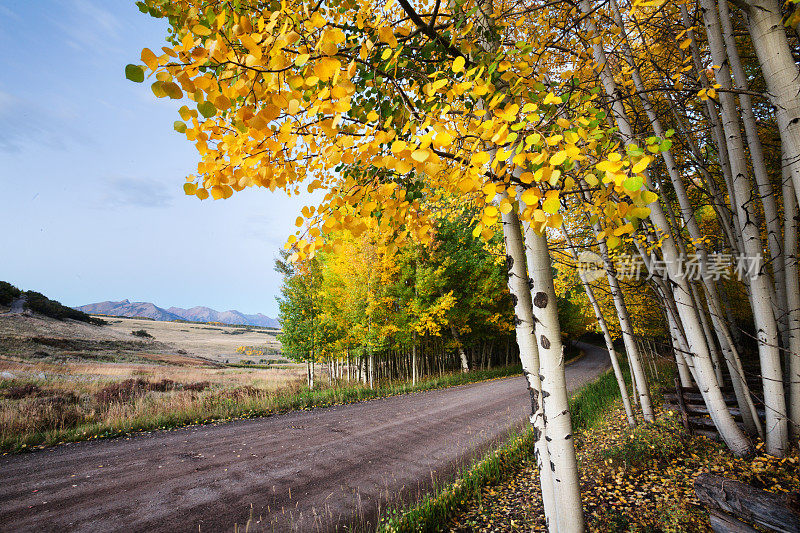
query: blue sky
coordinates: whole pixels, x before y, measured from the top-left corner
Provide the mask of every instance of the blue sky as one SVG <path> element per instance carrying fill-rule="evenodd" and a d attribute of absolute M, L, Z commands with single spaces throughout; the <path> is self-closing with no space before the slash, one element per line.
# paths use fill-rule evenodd
<path fill-rule="evenodd" d="M 0 214 L 3 228 L 0 234 L 0 278 L 25 289 L 37 290 L 70 306 L 126 298 L 169 306 L 189 307 L 199 305 L 276 316 L 280 279 L 271 266 L 279 248 L 294 229 L 294 221 L 305 199 L 252 188 L 223 201 L 200 200 L 182 195 L 183 177 L 196 171 L 197 154 L 193 146 L 171 128 L 182 102 L 154 98 L 147 83 L 135 84 L 124 79 L 124 65 L 138 62 L 142 47 L 161 48 L 166 34 L 166 22 L 141 14 L 131 0 L 0 0 L 0 145 Z"/>

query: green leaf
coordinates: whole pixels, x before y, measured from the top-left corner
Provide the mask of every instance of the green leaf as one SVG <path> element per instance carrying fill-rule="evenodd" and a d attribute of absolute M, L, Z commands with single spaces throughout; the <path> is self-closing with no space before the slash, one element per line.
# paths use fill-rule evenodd
<path fill-rule="evenodd" d="M 675 134 L 675 130 L 673 129 L 668 129 L 665 133 L 665 137 L 667 138 L 671 137 Z"/>
<path fill-rule="evenodd" d="M 636 175 L 630 177 L 625 180 L 623 184 L 624 188 L 631 192 L 637 191 L 641 188 L 643 184 L 643 180 L 641 176 Z"/>
<path fill-rule="evenodd" d="M 204 101 L 197 106 L 198 111 L 206 118 L 210 118 L 217 114 L 217 110 L 213 103 L 208 101 Z"/>
<path fill-rule="evenodd" d="M 125 75 L 128 80 L 138 83 L 144 82 L 144 71 L 141 66 L 132 64 L 128 64 L 125 68 Z"/>
<path fill-rule="evenodd" d="M 180 121 L 175 121 L 173 126 L 175 130 L 177 132 L 182 134 L 186 132 L 187 128 L 186 124 L 184 122 Z"/>
<path fill-rule="evenodd" d="M 159 80 L 155 82 L 151 85 L 151 89 L 154 95 L 158 98 L 163 98 L 167 96 L 164 86 L 165 82 Z"/>
<path fill-rule="evenodd" d="M 672 146 L 672 141 L 668 139 L 663 141 L 660 145 L 660 150 L 661 152 L 665 152 L 670 150 Z"/>
<path fill-rule="evenodd" d="M 641 156 L 645 154 L 644 150 L 636 145 L 632 144 L 626 146 L 626 150 L 630 155 L 635 156 Z"/>

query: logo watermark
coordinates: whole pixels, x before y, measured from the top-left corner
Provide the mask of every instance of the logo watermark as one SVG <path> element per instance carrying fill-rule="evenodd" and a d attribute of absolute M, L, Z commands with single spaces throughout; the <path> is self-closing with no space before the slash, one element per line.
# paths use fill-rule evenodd
<path fill-rule="evenodd" d="M 705 262 L 700 254 L 681 255 L 675 262 L 667 261 L 652 253 L 646 261 L 641 255 L 620 254 L 613 257 L 611 261 L 618 279 L 627 280 L 651 279 L 653 276 L 683 278 L 689 281 L 714 280 L 724 279 L 753 280 L 759 275 L 763 264 L 762 256 L 735 255 L 727 253 L 719 253 L 707 254 Z M 577 268 L 578 272 L 586 281 L 591 282 L 605 277 L 606 271 L 602 258 L 594 252 L 584 251 L 578 255 Z"/>

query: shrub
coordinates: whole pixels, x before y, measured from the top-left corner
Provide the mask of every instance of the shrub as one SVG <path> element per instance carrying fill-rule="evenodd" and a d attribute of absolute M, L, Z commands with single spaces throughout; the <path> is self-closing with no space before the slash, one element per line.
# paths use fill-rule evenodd
<path fill-rule="evenodd" d="M 140 330 L 135 330 L 131 332 L 132 335 L 143 338 L 152 338 L 152 334 L 151 336 L 146 330 L 142 329 Z"/>
<path fill-rule="evenodd" d="M 5 390 L 5 397 L 9 399 L 17 400 L 30 397 L 40 396 L 43 392 L 41 388 L 36 385 L 31 383 L 24 384 L 26 385 L 13 386 Z"/>
<path fill-rule="evenodd" d="M 19 289 L 12 285 L 4 281 L 0 281 L 0 305 L 10 306 L 12 302 L 16 299 L 20 297 L 21 293 Z"/>
<path fill-rule="evenodd" d="M 151 391 L 162 392 L 170 391 L 176 389 L 178 384 L 170 379 L 163 379 L 158 382 L 152 382 L 147 384 L 147 388 Z"/>
<path fill-rule="evenodd" d="M 44 397 L 23 399 L 16 408 L 23 415 L 16 418 L 16 423 L 7 429 L 21 431 L 42 432 L 54 430 L 62 430 L 73 427 L 82 422 L 84 417 L 79 408 L 77 395 L 71 394 L 58 394 Z"/>
<path fill-rule="evenodd" d="M 200 392 L 208 388 L 211 384 L 207 381 L 202 381 L 200 382 L 196 382 L 183 385 L 183 390 L 195 392 Z"/>
<path fill-rule="evenodd" d="M 139 379 L 128 379 L 123 381 L 110 384 L 99 391 L 95 394 L 95 399 L 102 404 L 106 404 L 116 402 L 125 403 L 145 394 L 149 389 L 148 382 L 141 378 Z"/>
<path fill-rule="evenodd" d="M 25 306 L 36 313 L 60 320 L 71 319 L 97 325 L 103 325 L 107 323 L 103 320 L 92 317 L 82 312 L 63 305 L 55 300 L 52 300 L 40 293 L 35 291 L 25 291 L 26 302 Z"/>

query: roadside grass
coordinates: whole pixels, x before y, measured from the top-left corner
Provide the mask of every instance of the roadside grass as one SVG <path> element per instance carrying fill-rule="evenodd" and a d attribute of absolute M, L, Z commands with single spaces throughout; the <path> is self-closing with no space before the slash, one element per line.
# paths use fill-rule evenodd
<path fill-rule="evenodd" d="M 309 409 L 441 388 L 505 377 L 522 373 L 520 364 L 488 370 L 448 374 L 422 379 L 414 386 L 407 382 L 386 383 L 372 389 L 359 383 L 338 382 L 331 385 L 323 384 L 313 390 L 308 389 L 301 379 L 296 379 L 277 389 L 256 379 L 244 385 L 239 381 L 213 382 L 204 381 L 176 382 L 164 378 L 156 382 L 141 378 L 87 383 L 73 380 L 54 381 L 38 379 L 14 379 L 0 381 L 0 453 L 13 453 L 63 443 L 119 436 L 136 432 L 259 417 L 295 410 Z M 203 373 L 197 372 L 192 376 L 199 377 Z"/>
<path fill-rule="evenodd" d="M 520 472 L 524 465 L 533 458 L 535 443 L 532 430 L 527 429 L 519 433 L 514 434 L 503 443 L 469 466 L 463 469 L 453 482 L 439 487 L 435 487 L 420 501 L 408 507 L 391 509 L 382 519 L 378 529 L 382 532 L 417 532 L 438 531 L 446 529 L 449 522 L 458 511 L 476 500 L 487 488 L 499 484 Z M 600 421 L 608 409 L 621 396 L 613 373 L 610 369 L 597 379 L 575 392 L 570 399 L 573 429 L 578 430 L 592 427 Z M 627 377 L 627 368 L 623 371 Z"/>

